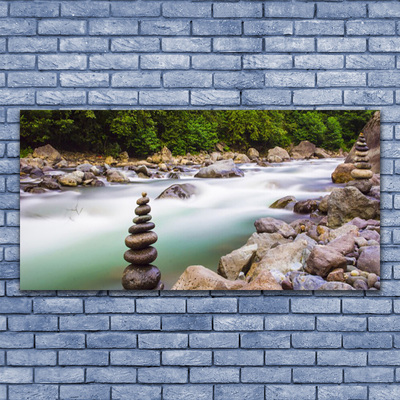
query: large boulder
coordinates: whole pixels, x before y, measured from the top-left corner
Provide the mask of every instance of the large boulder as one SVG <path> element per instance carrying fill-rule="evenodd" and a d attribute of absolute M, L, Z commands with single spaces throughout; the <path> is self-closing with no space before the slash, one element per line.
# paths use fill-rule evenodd
<path fill-rule="evenodd" d="M 128 177 L 121 171 L 114 169 L 108 169 L 106 173 L 107 180 L 108 182 L 119 183 L 126 183 L 130 182 Z"/>
<path fill-rule="evenodd" d="M 277 200 L 268 207 L 270 208 L 277 209 L 281 209 L 290 208 L 290 205 L 292 205 L 291 209 L 292 208 L 293 208 L 295 201 L 296 203 L 296 198 L 292 196 L 286 196 Z"/>
<path fill-rule="evenodd" d="M 351 187 L 335 188 L 331 193 L 328 202 L 328 226 L 334 228 L 338 227 L 352 220 L 353 218 L 358 217 L 365 219 L 375 219 L 379 214 L 379 209 L 380 203 L 377 199 L 372 199 L 364 195 L 356 188 L 349 186 Z"/>
<path fill-rule="evenodd" d="M 294 207 L 293 211 L 296 213 L 301 214 L 308 214 L 312 213 L 318 209 L 318 201 L 316 200 L 303 200 L 305 201 L 300 201 L 295 204 Z"/>
<path fill-rule="evenodd" d="M 364 127 L 362 130 L 366 139 L 367 145 L 369 149 L 368 155 L 371 166 L 371 170 L 375 173 L 380 173 L 380 111 L 376 111 L 373 116 Z M 355 143 L 350 152 L 345 160 L 345 163 L 354 163 L 355 159 Z"/>
<path fill-rule="evenodd" d="M 280 161 L 285 161 L 290 160 L 290 157 L 288 152 L 284 149 L 278 146 L 275 147 L 275 148 L 268 150 L 267 156 L 267 160 L 270 162 L 276 162 L 277 158 L 275 157 L 279 157 Z"/>
<path fill-rule="evenodd" d="M 219 161 L 223 159 L 222 154 L 219 152 L 212 152 L 210 156 L 211 161 L 214 163 L 217 161 Z"/>
<path fill-rule="evenodd" d="M 259 152 L 254 148 L 249 148 L 247 152 L 247 155 L 251 161 L 252 160 L 255 159 L 259 157 Z"/>
<path fill-rule="evenodd" d="M 218 271 L 217 269 L 218 274 L 230 280 L 236 280 L 238 277 L 240 272 L 247 273 L 256 255 L 257 247 L 256 243 L 251 245 L 246 245 L 240 248 L 235 250 L 228 254 L 222 257 L 219 262 Z"/>
<path fill-rule="evenodd" d="M 309 256 L 305 267 L 305 271 L 313 275 L 317 275 L 325 278 L 333 269 L 338 268 L 344 268 L 345 270 L 347 264 L 346 259 L 340 252 L 335 249 L 331 247 L 320 245 L 316 245 L 312 250 Z"/>
<path fill-rule="evenodd" d="M 338 251 L 343 255 L 345 255 L 353 252 L 355 248 L 355 238 L 357 237 L 354 233 L 350 232 L 348 233 L 343 235 L 329 242 L 327 246 L 334 249 Z"/>
<path fill-rule="evenodd" d="M 342 164 L 339 164 L 331 175 L 332 182 L 337 184 L 350 182 L 354 179 L 351 175 L 351 171 L 356 168 L 355 167 L 353 163 L 346 163 Z"/>
<path fill-rule="evenodd" d="M 314 154 L 317 158 L 321 159 L 326 158 L 330 158 L 330 156 L 324 149 L 320 148 L 316 148 Z"/>
<path fill-rule="evenodd" d="M 289 243 L 292 239 L 285 238 L 279 233 L 260 233 L 254 232 L 251 236 L 247 241 L 246 246 L 253 245 L 257 245 L 256 255 L 259 260 L 262 259 L 271 248 L 285 243 Z"/>
<path fill-rule="evenodd" d="M 62 158 L 60 153 L 54 148 L 49 144 L 47 144 L 47 145 L 39 147 L 35 149 L 34 150 L 33 155 L 35 158 L 39 158 L 50 161 L 51 162 L 57 162 L 61 161 Z"/>
<path fill-rule="evenodd" d="M 253 279 L 248 283 L 238 290 L 282 290 L 280 283 L 279 285 L 271 272 L 267 270 L 263 270 Z"/>
<path fill-rule="evenodd" d="M 303 141 L 293 148 L 292 153 L 292 158 L 297 159 L 307 159 L 311 158 L 314 154 L 316 149 L 316 146 L 312 143 L 308 141 Z"/>
<path fill-rule="evenodd" d="M 60 185 L 70 187 L 76 187 L 81 181 L 81 179 L 79 183 L 79 180 L 77 176 L 71 173 L 63 175 L 62 175 L 58 177 L 58 181 Z"/>
<path fill-rule="evenodd" d="M 197 265 L 195 266 L 190 266 L 185 270 L 170 290 L 237 290 L 243 287 L 247 283 L 241 280 L 233 281 L 224 278 L 213 271 L 204 267 L 204 266 Z"/>
<path fill-rule="evenodd" d="M 361 248 L 361 253 L 358 259 L 357 264 L 357 268 L 363 271 L 376 274 L 378 276 L 380 276 L 380 246 L 377 245 L 373 246 L 366 246 Z"/>
<path fill-rule="evenodd" d="M 289 225 L 285 222 L 271 217 L 267 217 L 256 220 L 254 224 L 256 229 L 257 233 L 277 233 L 281 234 L 285 238 L 297 236 L 295 230 Z"/>
<path fill-rule="evenodd" d="M 206 167 L 201 168 L 195 177 L 202 178 L 224 178 L 239 177 L 243 177 L 244 175 L 243 171 L 238 168 L 231 159 L 229 160 L 218 161 L 211 165 Z"/>
<path fill-rule="evenodd" d="M 190 198 L 197 193 L 197 188 L 192 184 L 174 184 L 169 187 L 162 192 L 156 199 L 163 199 L 167 198 L 176 199 L 188 199 Z"/>
<path fill-rule="evenodd" d="M 249 163 L 252 161 L 244 154 L 240 153 L 237 155 L 236 156 L 234 160 L 234 163 L 240 164 L 243 163 Z"/>
<path fill-rule="evenodd" d="M 164 146 L 161 151 L 161 161 L 164 163 L 169 163 L 173 161 L 173 159 L 171 151 L 165 146 Z"/>

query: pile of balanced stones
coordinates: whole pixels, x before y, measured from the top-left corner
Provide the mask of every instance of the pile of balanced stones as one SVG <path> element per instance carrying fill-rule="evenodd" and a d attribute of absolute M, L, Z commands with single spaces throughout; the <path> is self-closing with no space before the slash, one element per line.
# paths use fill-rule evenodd
<path fill-rule="evenodd" d="M 135 210 L 136 217 L 132 221 L 136 224 L 129 227 L 129 234 L 125 240 L 125 244 L 130 249 L 125 252 L 124 259 L 131 264 L 125 268 L 122 279 L 122 284 L 125 289 L 130 290 L 161 290 L 165 287 L 160 280 L 161 274 L 158 268 L 150 264 L 157 259 L 157 250 L 150 245 L 155 243 L 158 238 L 156 233 L 151 231 L 156 227 L 154 223 L 149 221 L 153 218 L 149 214 L 152 208 L 148 205 L 149 199 L 146 193 L 142 193 L 142 197 L 137 200 L 138 207 Z"/>
<path fill-rule="evenodd" d="M 369 162 L 368 151 L 369 151 L 364 134 L 361 132 L 357 140 L 355 148 L 355 164 L 354 164 L 356 168 L 351 171 L 351 176 L 356 179 L 368 179 L 372 178 L 373 174 L 371 170 L 371 165 Z"/>

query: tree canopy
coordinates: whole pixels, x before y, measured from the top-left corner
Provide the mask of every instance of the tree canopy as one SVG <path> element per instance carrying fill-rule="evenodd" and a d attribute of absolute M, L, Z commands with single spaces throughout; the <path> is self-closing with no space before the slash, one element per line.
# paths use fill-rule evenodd
<path fill-rule="evenodd" d="M 21 154 L 25 154 L 33 148 L 49 143 L 59 150 L 97 153 L 116 156 L 122 151 L 127 151 L 131 157 L 139 157 L 151 154 L 166 146 L 176 155 L 212 150 L 216 143 L 223 142 L 228 150 L 246 151 L 249 147 L 254 147 L 263 152 L 275 146 L 285 147 L 303 140 L 308 140 L 318 146 L 328 150 L 350 149 L 364 125 L 368 122 L 374 111 L 345 111 L 221 110 L 60 110 L 22 110 L 20 122 L 21 140 Z"/>

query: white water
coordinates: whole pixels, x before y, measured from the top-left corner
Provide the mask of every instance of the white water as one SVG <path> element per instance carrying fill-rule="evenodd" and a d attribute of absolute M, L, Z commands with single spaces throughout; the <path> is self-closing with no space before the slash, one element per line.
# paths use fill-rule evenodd
<path fill-rule="evenodd" d="M 151 199 L 152 214 L 159 240 L 156 245 L 159 255 L 155 263 L 160 269 L 165 286 L 169 289 L 188 265 L 202 265 L 216 271 L 220 257 L 241 246 L 254 231 L 254 221 L 259 218 L 269 216 L 289 221 L 302 217 L 289 211 L 269 209 L 269 205 L 283 196 L 292 195 L 301 200 L 323 197 L 331 184 L 330 175 L 342 159 L 308 161 L 294 161 L 263 168 L 250 164 L 240 165 L 245 173 L 245 178 L 215 179 L 194 179 L 195 169 L 191 170 L 180 180 L 154 179 L 150 180 L 132 179 L 132 183 L 127 185 L 110 185 L 100 188 L 79 188 L 61 192 L 50 192 L 43 195 L 21 194 L 21 288 L 37 290 L 58 289 L 121 289 L 120 280 L 123 270 L 127 264 L 123 258 L 125 250 L 124 240 L 133 217 L 137 198 L 141 196 L 141 192 L 146 191 Z M 188 200 L 154 200 L 164 189 L 173 184 L 190 182 L 199 189 L 199 194 Z"/>

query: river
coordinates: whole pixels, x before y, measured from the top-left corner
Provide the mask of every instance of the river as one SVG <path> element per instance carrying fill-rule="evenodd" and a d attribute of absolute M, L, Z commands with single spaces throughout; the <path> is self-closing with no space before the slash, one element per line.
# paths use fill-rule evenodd
<path fill-rule="evenodd" d="M 195 168 L 188 171 L 180 180 L 160 179 L 139 179 L 131 176 L 131 183 L 126 185 L 110 184 L 99 188 L 81 187 L 38 195 L 21 192 L 21 290 L 115 290 L 122 289 L 120 281 L 126 263 L 122 257 L 126 249 L 124 242 L 133 219 L 136 200 L 144 190 L 151 199 L 152 214 L 159 240 L 155 245 L 159 255 L 153 264 L 158 266 L 167 289 L 173 285 L 188 265 L 202 265 L 216 271 L 220 257 L 243 245 L 254 231 L 254 220 L 269 216 L 282 219 L 288 222 L 301 217 L 290 211 L 269 209 L 269 205 L 283 196 L 292 195 L 300 201 L 325 195 L 332 184 L 330 177 L 335 168 L 344 159 L 324 159 L 307 161 L 293 161 L 260 168 L 253 163 L 239 166 L 245 173 L 244 178 L 216 179 L 206 179 L 194 178 Z M 168 199 L 154 200 L 166 187 L 178 183 L 192 183 L 198 187 L 199 192 L 195 197 L 185 201 Z"/>

